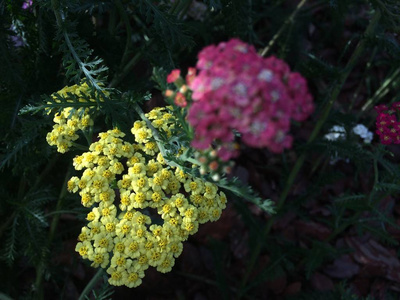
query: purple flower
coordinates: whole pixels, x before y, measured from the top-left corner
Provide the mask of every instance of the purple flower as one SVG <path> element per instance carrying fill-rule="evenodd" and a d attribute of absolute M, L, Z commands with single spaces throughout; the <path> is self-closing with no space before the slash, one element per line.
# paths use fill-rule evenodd
<path fill-rule="evenodd" d="M 25 0 L 22 6 L 22 9 L 26 10 L 30 8 L 31 7 L 33 3 L 32 0 Z"/>

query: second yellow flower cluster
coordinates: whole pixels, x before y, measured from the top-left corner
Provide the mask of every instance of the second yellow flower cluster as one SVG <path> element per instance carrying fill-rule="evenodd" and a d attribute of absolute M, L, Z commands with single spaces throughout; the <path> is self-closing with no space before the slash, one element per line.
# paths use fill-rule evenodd
<path fill-rule="evenodd" d="M 84 130 L 93 125 L 93 121 L 88 113 L 89 108 L 80 108 L 76 109 L 71 107 L 67 107 L 56 113 L 53 120 L 55 124 L 52 131 L 47 134 L 46 140 L 50 146 L 57 146 L 57 151 L 61 153 L 67 152 L 72 145 L 79 137 L 77 133 L 78 130 Z M 67 102 L 72 102 L 71 95 L 77 97 L 80 102 L 95 102 L 96 100 L 90 97 L 90 89 L 86 82 L 79 85 L 67 86 L 51 96 L 55 102 L 60 103 L 61 101 L 59 97 L 66 99 Z"/>

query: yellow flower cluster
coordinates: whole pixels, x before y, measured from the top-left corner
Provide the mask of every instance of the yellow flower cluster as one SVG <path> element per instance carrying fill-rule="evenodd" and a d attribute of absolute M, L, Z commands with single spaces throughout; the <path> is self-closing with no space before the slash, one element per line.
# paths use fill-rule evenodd
<path fill-rule="evenodd" d="M 49 145 L 53 146 L 57 146 L 57 151 L 61 153 L 67 152 L 71 146 L 73 141 L 77 140 L 79 137 L 77 133 L 78 130 L 84 130 L 88 127 L 93 125 L 93 121 L 88 113 L 89 108 L 78 108 L 78 109 L 67 107 L 60 112 L 56 113 L 53 120 L 55 124 L 52 131 L 48 133 L 46 139 Z M 97 100 L 89 98 L 89 86 L 85 83 L 81 83 L 83 84 L 64 87 L 63 89 L 52 95 L 52 97 L 56 102 L 60 102 L 56 94 L 66 99 L 70 98 L 70 94 L 76 95 L 79 99 L 80 102 L 87 102 L 87 99 L 83 98 L 83 96 L 87 96 L 91 102 L 95 102 Z M 68 100 L 66 101 L 70 102 L 73 100 Z"/>
<path fill-rule="evenodd" d="M 218 192 L 216 185 L 194 177 L 179 168 L 168 166 L 161 154 L 156 143 L 152 147 L 152 132 L 143 121 L 136 121 L 132 129 L 136 141 L 133 145 L 123 140 L 124 134 L 116 128 L 99 134 L 99 140 L 90 146 L 90 151 L 75 157 L 73 164 L 76 170 L 84 170 L 81 177 L 72 177 L 68 183 L 68 191 L 80 193 L 82 205 L 93 208 L 87 215 L 88 225 L 82 228 L 76 250 L 82 257 L 91 261 L 93 267 L 104 267 L 110 276 L 109 281 L 112 285 L 125 285 L 129 287 L 135 287 L 141 284 L 144 272 L 150 266 L 155 267 L 160 272 L 165 273 L 171 270 L 177 257 L 181 254 L 184 241 L 198 230 L 199 224 L 219 219 L 227 200 L 224 192 Z M 160 132 L 167 134 L 174 128 L 173 116 L 162 108 L 157 108 L 146 115 Z"/>

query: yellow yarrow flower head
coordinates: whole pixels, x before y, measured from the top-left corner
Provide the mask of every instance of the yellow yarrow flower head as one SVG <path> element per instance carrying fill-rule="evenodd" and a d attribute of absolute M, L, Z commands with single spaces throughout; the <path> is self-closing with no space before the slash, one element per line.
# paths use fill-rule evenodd
<path fill-rule="evenodd" d="M 68 191 L 80 193 L 84 207 L 92 207 L 92 211 L 87 214 L 88 225 L 82 229 L 76 249 L 82 257 L 91 261 L 93 267 L 103 267 L 110 276 L 109 281 L 111 285 L 124 285 L 130 287 L 135 287 L 141 284 L 146 268 L 153 267 L 163 273 L 171 271 L 183 248 L 183 242 L 191 235 L 198 231 L 199 225 L 211 220 L 217 220 L 226 204 L 226 197 L 215 185 L 200 178 L 196 178 L 180 169 L 169 165 L 161 154 L 157 144 L 153 138 L 153 134 L 144 121 L 136 121 L 131 131 L 136 142 L 130 143 L 124 140 L 125 134 L 117 129 L 110 130 L 99 134 L 99 139 L 90 146 L 89 151 L 75 158 L 73 164 L 76 170 L 83 170 L 81 177 L 72 177 L 68 183 Z M 173 115 L 168 112 L 167 108 L 157 108 L 145 115 L 164 135 L 175 127 Z M 150 152 L 148 143 L 154 143 Z"/>
<path fill-rule="evenodd" d="M 87 129 L 88 127 L 93 126 L 93 121 L 89 113 L 89 108 L 77 108 L 67 107 L 55 114 L 53 121 L 55 123 L 52 131 L 47 134 L 46 139 L 50 146 L 57 146 L 57 151 L 61 153 L 67 152 L 72 145 L 74 141 L 80 137 L 77 133 L 79 130 L 83 131 Z M 95 102 L 97 101 L 90 96 L 90 89 L 87 83 L 84 82 L 78 85 L 67 86 L 55 93 L 51 96 L 56 103 L 61 103 L 60 97 L 64 99 L 68 102 L 73 102 L 77 99 L 80 102 Z M 77 98 L 74 101 L 71 97 Z M 52 112 L 48 109 L 48 113 Z M 104 92 L 108 95 L 110 93 Z"/>

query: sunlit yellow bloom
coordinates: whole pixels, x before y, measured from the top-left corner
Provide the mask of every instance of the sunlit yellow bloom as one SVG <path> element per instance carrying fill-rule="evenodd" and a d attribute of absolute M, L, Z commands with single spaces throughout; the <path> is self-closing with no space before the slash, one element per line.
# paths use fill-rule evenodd
<path fill-rule="evenodd" d="M 91 260 L 92 266 L 105 268 L 110 276 L 109 283 L 113 285 L 122 285 L 133 287 L 139 286 L 144 276 L 144 271 L 151 266 L 162 272 L 169 272 L 183 249 L 183 242 L 198 231 L 199 225 L 211 220 L 217 220 L 226 204 L 226 196 L 213 184 L 192 176 L 181 169 L 168 165 L 160 153 L 157 145 L 154 141 L 152 132 L 143 121 L 136 121 L 131 129 L 137 143 L 129 143 L 123 140 L 124 135 L 118 128 L 99 134 L 99 140 L 90 146 L 89 151 L 75 157 L 73 163 L 76 170 L 83 170 L 81 177 L 72 177 L 68 183 L 68 191 L 80 193 L 82 205 L 92 208 L 87 215 L 88 225 L 82 228 L 76 250 L 82 257 Z M 158 108 L 146 115 L 164 135 L 174 131 L 174 118 L 166 108 Z M 68 126 L 74 126 L 75 122 L 69 121 Z M 56 120 L 62 120 L 61 116 L 57 116 Z"/>

